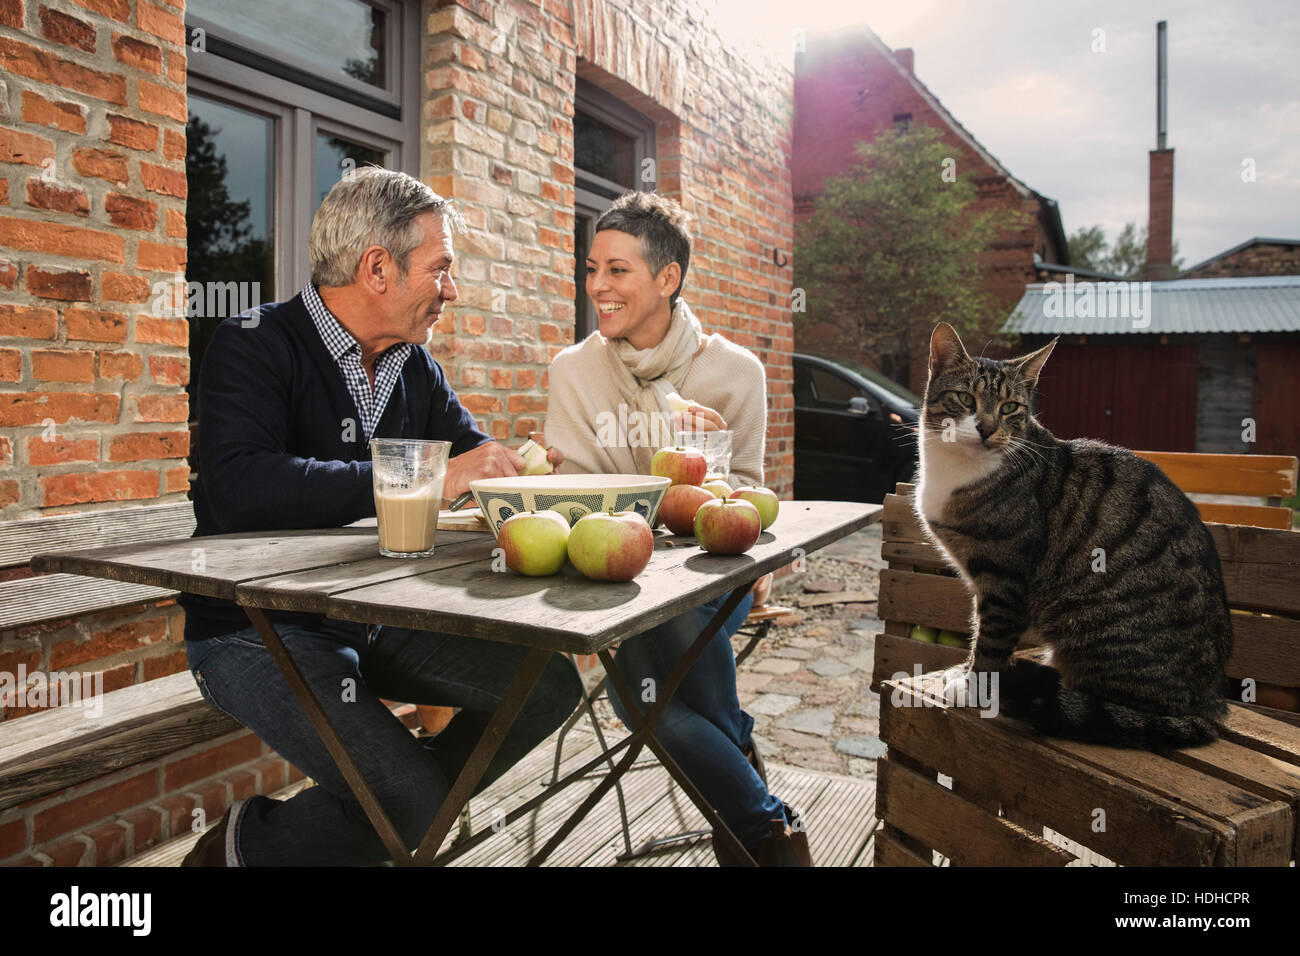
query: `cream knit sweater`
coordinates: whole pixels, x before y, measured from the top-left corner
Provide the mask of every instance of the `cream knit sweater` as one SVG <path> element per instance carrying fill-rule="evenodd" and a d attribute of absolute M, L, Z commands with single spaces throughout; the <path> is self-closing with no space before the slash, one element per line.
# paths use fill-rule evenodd
<path fill-rule="evenodd" d="M 545 433 L 546 445 L 561 449 L 565 462 L 557 469 L 560 474 L 638 473 L 628 442 L 645 436 L 645 442 L 659 448 L 672 443 L 671 423 L 666 431 L 652 423 L 638 422 L 629 397 L 623 394 L 603 352 L 609 342 L 597 331 L 583 341 L 563 350 L 550 365 Z M 717 334 L 707 334 L 676 391 L 685 399 L 717 410 L 733 432 L 731 472 L 735 483 L 762 486 L 766 423 L 765 369 L 754 354 Z"/>

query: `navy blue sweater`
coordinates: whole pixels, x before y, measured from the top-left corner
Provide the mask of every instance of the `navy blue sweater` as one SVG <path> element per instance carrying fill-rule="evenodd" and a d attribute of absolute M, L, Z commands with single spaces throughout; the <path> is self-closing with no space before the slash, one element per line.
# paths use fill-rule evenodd
<path fill-rule="evenodd" d="M 250 316 L 228 318 L 218 327 L 203 357 L 198 386 L 199 413 L 197 477 L 193 491 L 197 536 L 257 530 L 340 527 L 375 514 L 369 445 L 360 427 L 361 417 L 299 294 L 287 302 L 265 305 L 256 310 L 256 324 Z M 421 346 L 412 350 L 372 437 L 450 440 L 452 457 L 488 441 L 450 387 L 442 369 Z M 179 601 L 186 611 L 186 640 L 201 640 L 251 626 L 245 612 L 231 602 L 184 593 Z M 310 621 L 310 616 L 277 614 L 271 620 Z"/>

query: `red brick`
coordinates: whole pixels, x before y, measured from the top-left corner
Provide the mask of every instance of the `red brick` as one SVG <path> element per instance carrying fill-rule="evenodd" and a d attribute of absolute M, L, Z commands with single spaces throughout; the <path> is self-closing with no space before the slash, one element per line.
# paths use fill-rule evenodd
<path fill-rule="evenodd" d="M 112 866 L 127 858 L 130 826 L 118 820 L 89 829 L 86 834 L 95 844 L 95 866 Z"/>
<path fill-rule="evenodd" d="M 288 781 L 287 786 L 302 780 L 306 778 L 306 774 L 294 765 L 289 764 L 288 769 Z"/>
<path fill-rule="evenodd" d="M 100 351 L 99 356 L 99 376 L 104 379 L 120 378 L 127 381 L 137 381 L 143 373 L 143 359 L 141 355 L 135 352 L 127 351 Z"/>
<path fill-rule="evenodd" d="M 7 507 L 18 502 L 21 496 L 20 487 L 17 481 L 13 480 L 0 481 L 0 508 Z"/>
<path fill-rule="evenodd" d="M 33 378 L 40 381 L 90 383 L 94 381 L 94 353 L 89 351 L 43 350 L 34 350 L 31 356 Z"/>
<path fill-rule="evenodd" d="M 183 386 L 189 383 L 189 358 L 163 355 L 150 355 L 149 362 L 151 372 L 156 383 L 160 385 L 174 385 Z"/>
<path fill-rule="evenodd" d="M 137 342 L 144 344 L 163 344 L 183 347 L 187 347 L 189 342 L 189 325 L 187 320 L 179 318 L 162 318 L 146 314 L 138 314 L 135 323 L 135 337 Z"/>
<path fill-rule="evenodd" d="M 508 412 L 513 415 L 525 412 L 544 412 L 546 408 L 546 400 L 544 396 L 512 394 L 508 399 Z"/>
<path fill-rule="evenodd" d="M 120 22 L 126 22 L 130 14 L 129 0 L 72 0 L 72 2 L 90 11 L 102 14 Z"/>
<path fill-rule="evenodd" d="M 19 274 L 18 268 L 17 264 L 7 260 L 0 260 L 0 289 L 10 291 L 16 288 Z"/>
<path fill-rule="evenodd" d="M 25 819 L 20 818 L 0 826 L 0 859 L 12 856 L 28 848 L 27 831 Z"/>
<path fill-rule="evenodd" d="M 22 354 L 18 349 L 0 349 L 0 382 L 20 382 L 22 377 Z M 4 464 L 3 458 L 0 458 L 0 464 Z"/>
<path fill-rule="evenodd" d="M 185 92 L 171 89 L 144 79 L 139 79 L 138 84 L 139 107 L 144 111 L 168 117 L 182 123 L 187 120 L 187 106 Z"/>
<path fill-rule="evenodd" d="M 125 262 L 125 241 L 123 236 L 98 230 L 13 218 L 2 218 L 0 222 L 0 245 L 11 249 L 67 256 L 74 258 L 121 263 Z"/>
<path fill-rule="evenodd" d="M 0 303 L 0 336 L 20 338 L 55 339 L 58 333 L 58 316 L 55 309 Z"/>
<path fill-rule="evenodd" d="M 186 36 L 183 19 L 176 14 L 162 9 L 144 0 L 137 0 L 136 17 L 136 25 L 147 32 L 159 38 L 178 45 L 185 45 Z"/>
<path fill-rule="evenodd" d="M 83 308 L 68 308 L 64 313 L 67 338 L 71 340 L 118 343 L 126 341 L 128 328 L 126 316 L 120 313 L 108 311 Z"/>
<path fill-rule="evenodd" d="M 39 11 L 41 26 L 41 36 L 53 42 L 70 46 L 91 53 L 95 52 L 95 30 L 90 24 L 61 12 L 42 6 Z"/>
<path fill-rule="evenodd" d="M 196 805 L 204 810 L 206 826 L 210 827 L 218 821 L 230 804 L 227 792 L 227 786 L 224 781 L 214 781 L 188 790 L 186 795 L 195 797 Z"/>
<path fill-rule="evenodd" d="M 138 68 L 157 75 L 162 75 L 162 51 L 158 46 L 124 34 L 114 33 L 111 38 L 111 45 L 115 58 L 122 64 Z"/>
<path fill-rule="evenodd" d="M 135 432 L 111 437 L 108 456 L 108 461 L 134 461 L 185 458 L 189 452 L 189 430 L 167 432 Z"/>
<path fill-rule="evenodd" d="M 178 395 L 152 395 L 135 397 L 136 409 L 133 418 L 134 422 L 184 422 L 188 420 L 188 396 L 184 394 Z M 3 424 L 3 418 L 0 414 L 0 424 Z M 4 408 L 0 404 L 0 412 Z"/>
<path fill-rule="evenodd" d="M 78 835 L 67 839 L 61 840 L 41 846 L 40 851 L 52 859 L 52 867 L 68 867 L 89 866 L 93 857 L 94 842 L 88 836 Z"/>
<path fill-rule="evenodd" d="M 252 765 L 252 769 L 259 775 L 258 793 L 269 796 L 287 785 L 286 763 L 282 758 L 274 757 L 264 759 Z"/>
<path fill-rule="evenodd" d="M 172 208 L 166 209 L 166 219 L 165 232 L 169 237 L 183 238 L 187 238 L 187 227 L 185 214 Z"/>
<path fill-rule="evenodd" d="M 31 392 L 27 393 L 0 393 L 0 426 L 40 425 L 47 418 L 61 424 L 76 421 L 106 423 L 117 423 L 120 400 L 116 394 L 98 393 Z"/>
<path fill-rule="evenodd" d="M 148 300 L 151 292 L 151 283 L 146 277 L 114 272 L 105 272 L 101 280 L 102 294 L 105 301 L 141 303 Z"/>
<path fill-rule="evenodd" d="M 190 470 L 187 464 L 164 470 L 164 493 L 184 492 L 189 490 L 189 478 Z"/>
<path fill-rule="evenodd" d="M 169 791 L 187 787 L 198 781 L 225 773 L 229 768 L 258 759 L 261 755 L 261 741 L 251 733 L 239 738 L 169 763 L 164 769 L 164 790 Z"/>
<path fill-rule="evenodd" d="M 230 785 L 232 800 L 238 800 L 247 799 L 257 793 L 258 778 L 255 774 L 247 770 L 234 770 L 225 774 L 224 780 Z"/>
<path fill-rule="evenodd" d="M 144 231 L 154 231 L 158 222 L 158 206 L 156 202 L 115 193 L 108 193 L 105 198 L 105 210 L 113 224 L 121 228 Z"/>
<path fill-rule="evenodd" d="M 84 190 L 74 187 L 64 187 L 37 177 L 32 177 L 27 180 L 26 188 L 27 200 L 30 205 L 41 208 L 64 212 L 85 217 L 90 213 L 90 201 Z"/>
<path fill-rule="evenodd" d="M 89 462 L 99 462 L 99 438 L 78 438 L 56 437 L 50 441 L 42 436 L 36 436 L 28 439 L 26 447 L 28 464 L 35 466 Z"/>
<path fill-rule="evenodd" d="M 162 152 L 165 159 L 175 161 L 185 160 L 186 156 L 186 137 L 184 133 L 165 128 L 163 136 L 163 145 Z"/>
<path fill-rule="evenodd" d="M 187 57 L 178 51 L 174 50 L 169 53 L 167 73 L 168 78 L 174 82 L 183 85 L 187 79 Z"/>
<path fill-rule="evenodd" d="M 39 482 L 42 493 L 42 506 L 49 507 L 86 503 L 157 498 L 159 490 L 159 477 L 157 471 L 105 471 L 99 472 L 66 474 L 40 477 Z"/>
<path fill-rule="evenodd" d="M 109 112 L 107 116 L 110 129 L 107 137 L 108 141 L 134 150 L 152 152 L 158 147 L 159 126 Z"/>
<path fill-rule="evenodd" d="M 26 90 L 22 91 L 22 121 L 55 128 L 69 132 L 84 134 L 87 128 L 86 118 L 81 107 L 77 104 L 69 102 L 51 102 L 36 92 Z"/>
<path fill-rule="evenodd" d="M 173 170 L 141 161 L 141 181 L 147 190 L 184 199 L 187 195 L 187 184 L 186 175 L 183 170 Z"/>
<path fill-rule="evenodd" d="M 65 797 L 58 803 L 33 815 L 33 843 L 39 844 L 148 801 L 158 796 L 158 771 L 151 770 L 89 792 Z"/>
<path fill-rule="evenodd" d="M 142 661 L 143 667 L 143 679 L 147 681 L 179 673 L 189 669 L 186 651 L 179 651 L 171 654 L 146 658 Z"/>
<path fill-rule="evenodd" d="M 130 854 L 138 854 L 160 843 L 163 838 L 165 811 L 157 807 L 146 807 L 122 815 L 121 821 L 131 827 L 131 838 L 129 849 Z"/>
<path fill-rule="evenodd" d="M 35 134 L 0 128 L 0 162 L 22 164 L 39 167 L 46 161 L 54 159 L 54 145 L 49 139 Z"/>
<path fill-rule="evenodd" d="M 24 26 L 24 10 L 22 0 L 0 0 L 0 25 L 12 28 L 16 30 L 22 30 Z"/>
<path fill-rule="evenodd" d="M 27 270 L 26 281 L 28 291 L 33 295 L 43 298 L 65 301 L 89 301 L 91 297 L 92 280 L 90 274 L 83 270 L 68 270 L 52 271 L 33 266 Z"/>
<path fill-rule="evenodd" d="M 13 465 L 13 440 L 8 436 L 0 436 L 0 467 L 7 467 Z M 6 669 L 13 670 L 4 663 L 12 655 L 0 654 L 0 670 Z"/>
<path fill-rule="evenodd" d="M 126 155 L 114 151 L 86 148 L 76 148 L 73 154 L 73 164 L 78 173 L 83 176 L 102 179 L 123 185 L 129 180 Z"/>
<path fill-rule="evenodd" d="M 50 668 L 54 670 L 73 667 L 165 641 L 167 629 L 165 619 L 154 618 L 124 624 L 94 633 L 87 640 L 66 640 L 55 643 L 50 649 Z"/>
<path fill-rule="evenodd" d="M 163 820 L 164 828 L 164 839 L 172 839 L 190 832 L 194 809 L 196 804 L 192 797 L 185 795 L 171 795 L 153 805 L 150 809 L 158 809 Z"/>
<path fill-rule="evenodd" d="M 0 66 L 10 72 L 42 82 L 78 91 L 121 106 L 126 104 L 126 81 L 124 76 L 94 70 L 60 58 L 46 51 L 8 37 L 0 37 Z"/>
<path fill-rule="evenodd" d="M 140 269 L 173 274 L 184 273 L 187 255 L 186 247 L 153 242 L 141 239 L 138 245 L 137 262 Z"/>

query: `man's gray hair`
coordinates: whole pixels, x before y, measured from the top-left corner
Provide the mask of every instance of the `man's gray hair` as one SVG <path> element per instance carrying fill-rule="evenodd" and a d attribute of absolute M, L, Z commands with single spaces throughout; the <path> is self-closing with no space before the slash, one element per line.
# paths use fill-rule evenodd
<path fill-rule="evenodd" d="M 330 190 L 314 216 L 309 235 L 309 252 L 313 285 L 320 287 L 338 287 L 350 284 L 354 279 L 364 251 L 372 246 L 381 246 L 389 252 L 404 276 L 408 268 L 410 254 L 427 239 L 415 219 L 428 211 L 444 217 L 451 231 L 460 232 L 465 226 L 463 218 L 450 199 L 442 198 L 424 183 L 406 173 L 370 166 L 350 172 Z"/>

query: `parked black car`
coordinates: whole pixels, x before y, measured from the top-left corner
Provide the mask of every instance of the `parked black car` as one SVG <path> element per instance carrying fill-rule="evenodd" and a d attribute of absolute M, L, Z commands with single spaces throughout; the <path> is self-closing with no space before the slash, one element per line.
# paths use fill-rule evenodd
<path fill-rule="evenodd" d="M 795 416 L 795 498 L 807 500 L 848 500 L 880 503 L 884 495 L 893 491 L 896 482 L 913 480 L 918 461 L 917 438 L 921 398 L 879 373 L 843 360 L 796 353 L 793 357 Z"/>

